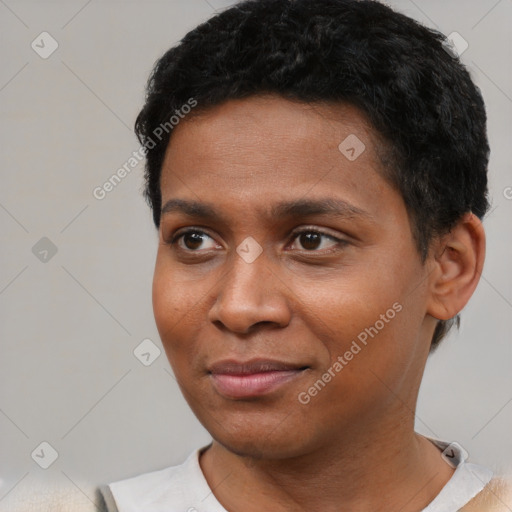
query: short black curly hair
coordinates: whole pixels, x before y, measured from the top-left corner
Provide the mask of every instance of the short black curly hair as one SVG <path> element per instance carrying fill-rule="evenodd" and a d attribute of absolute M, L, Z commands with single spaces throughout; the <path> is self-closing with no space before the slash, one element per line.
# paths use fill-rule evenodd
<path fill-rule="evenodd" d="M 302 102 L 346 102 L 360 108 L 368 117 L 376 132 L 387 143 L 382 173 L 402 195 L 410 217 L 414 238 L 421 257 L 425 262 L 432 239 L 450 231 L 465 212 L 472 212 L 481 219 L 488 210 L 487 171 L 489 148 L 487 139 L 485 106 L 479 90 L 458 58 L 447 49 L 445 36 L 375 0 L 246 0 L 214 16 L 191 31 L 157 61 L 147 84 L 145 104 L 136 120 L 135 129 L 138 139 L 146 149 L 145 187 L 144 195 L 153 212 L 154 223 L 159 228 L 161 208 L 160 174 L 165 153 L 172 131 L 168 118 L 194 98 L 200 111 L 227 101 L 267 93 Z M 452 325 L 459 322 L 459 315 L 447 321 L 438 321 L 430 349 L 434 350 Z M 155 138 L 155 132 L 161 124 L 167 127 Z"/>

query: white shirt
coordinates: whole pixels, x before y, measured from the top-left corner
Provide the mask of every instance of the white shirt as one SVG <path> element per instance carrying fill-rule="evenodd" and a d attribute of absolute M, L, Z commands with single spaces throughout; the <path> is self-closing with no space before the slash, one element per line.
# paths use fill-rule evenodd
<path fill-rule="evenodd" d="M 109 512 L 227 512 L 216 499 L 203 474 L 199 462 L 200 453 L 207 447 L 203 447 L 190 454 L 183 464 L 109 484 L 105 498 Z M 479 493 L 492 478 L 494 472 L 483 466 L 466 462 L 464 452 L 457 443 L 451 443 L 427 437 L 442 450 L 446 461 L 455 466 L 455 472 L 437 496 L 422 512 L 455 512 L 470 501 L 475 495 Z"/>

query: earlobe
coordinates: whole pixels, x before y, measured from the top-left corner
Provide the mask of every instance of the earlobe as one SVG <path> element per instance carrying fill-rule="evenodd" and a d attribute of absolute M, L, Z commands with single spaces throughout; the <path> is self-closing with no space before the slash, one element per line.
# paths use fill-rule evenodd
<path fill-rule="evenodd" d="M 436 319 L 447 320 L 453 317 L 461 311 L 469 300 L 479 281 L 483 267 L 485 256 L 485 233 L 481 221 L 472 212 L 464 215 L 454 228 L 450 232 L 439 239 L 434 250 L 430 256 L 432 269 L 429 280 L 429 290 L 430 294 L 427 312 Z"/>

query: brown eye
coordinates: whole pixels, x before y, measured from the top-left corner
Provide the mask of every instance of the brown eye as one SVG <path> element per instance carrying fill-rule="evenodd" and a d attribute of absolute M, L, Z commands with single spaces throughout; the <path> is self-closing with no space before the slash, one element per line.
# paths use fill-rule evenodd
<path fill-rule="evenodd" d="M 171 247 L 177 245 L 180 250 L 191 252 L 199 252 L 198 249 L 211 249 L 216 247 L 216 244 L 212 237 L 203 231 L 195 229 L 191 229 L 182 232 L 175 235 L 170 242 Z M 210 246 L 206 245 L 210 239 Z"/>
<path fill-rule="evenodd" d="M 308 250 L 312 250 L 316 249 L 320 246 L 321 242 L 322 235 L 318 233 L 314 232 L 305 232 L 299 235 L 300 245 L 301 243 L 302 247 Z"/>
<path fill-rule="evenodd" d="M 204 240 L 203 236 L 197 232 L 192 232 L 188 233 L 183 234 L 183 243 L 187 249 L 189 249 L 194 250 L 199 248 L 203 242 Z"/>
<path fill-rule="evenodd" d="M 323 252 L 316 249 L 327 249 L 327 251 L 334 249 L 337 246 L 342 246 L 347 244 L 348 242 L 323 232 L 312 229 L 305 229 L 295 233 L 294 241 L 297 241 L 300 246 L 297 248 L 313 252 Z M 327 248 L 325 240 L 330 240 L 331 244 L 327 243 Z"/>

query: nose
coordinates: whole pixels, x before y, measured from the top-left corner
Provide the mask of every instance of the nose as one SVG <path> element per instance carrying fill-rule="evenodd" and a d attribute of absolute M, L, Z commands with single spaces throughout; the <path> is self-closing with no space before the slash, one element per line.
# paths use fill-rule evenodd
<path fill-rule="evenodd" d="M 221 327 L 240 334 L 246 334 L 254 330 L 259 325 L 267 324 L 277 327 L 284 327 L 289 324 L 291 315 L 288 298 L 289 290 L 277 273 L 278 271 L 272 270 L 263 253 L 255 261 L 248 263 L 237 254 L 235 254 L 227 272 L 220 281 L 216 290 L 216 299 L 209 312 L 209 320 Z"/>

